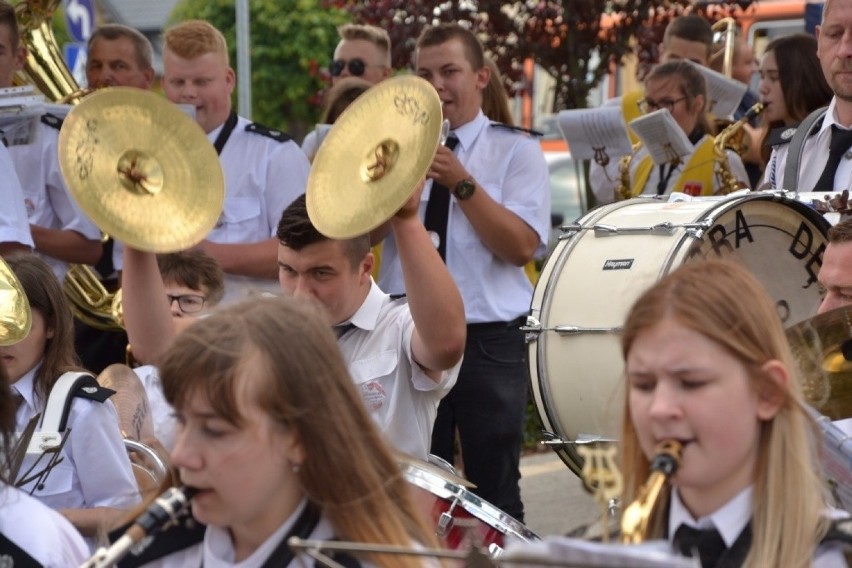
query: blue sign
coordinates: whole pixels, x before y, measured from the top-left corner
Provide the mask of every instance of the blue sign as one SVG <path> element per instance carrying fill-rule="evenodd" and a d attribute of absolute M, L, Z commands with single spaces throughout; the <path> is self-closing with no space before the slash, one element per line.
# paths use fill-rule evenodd
<path fill-rule="evenodd" d="M 77 42 L 86 42 L 89 38 L 94 27 L 95 21 L 95 14 L 92 0 L 63 0 L 64 10 L 67 30 L 72 39 Z"/>
<path fill-rule="evenodd" d="M 86 85 L 86 80 L 87 50 L 87 45 L 83 43 L 69 43 L 63 45 L 63 54 L 66 64 L 79 85 Z"/>

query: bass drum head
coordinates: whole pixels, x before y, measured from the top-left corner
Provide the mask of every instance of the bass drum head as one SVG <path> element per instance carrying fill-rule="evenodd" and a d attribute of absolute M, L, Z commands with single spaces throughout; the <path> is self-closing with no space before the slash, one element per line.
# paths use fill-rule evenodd
<path fill-rule="evenodd" d="M 591 211 L 563 234 L 544 266 L 533 296 L 527 334 L 533 399 L 545 430 L 566 443 L 553 446 L 569 468 L 579 475 L 583 464 L 574 441 L 616 440 L 620 434 L 623 409 L 623 362 L 620 346 L 620 330 L 635 299 L 651 285 L 681 264 L 708 258 L 730 258 L 742 263 L 760 280 L 775 301 L 785 328 L 814 315 L 821 300 L 817 278 L 829 224 L 809 206 L 774 193 L 755 192 L 744 196 L 714 197 L 668 203 L 652 198 L 637 198 L 612 204 Z"/>

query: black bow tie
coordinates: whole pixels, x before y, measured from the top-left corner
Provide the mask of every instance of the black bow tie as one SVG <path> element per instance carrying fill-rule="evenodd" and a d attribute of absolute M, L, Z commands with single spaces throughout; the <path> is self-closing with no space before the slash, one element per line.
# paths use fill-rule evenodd
<path fill-rule="evenodd" d="M 693 557 L 697 554 L 700 559 L 703 568 L 713 568 L 728 548 L 720 534 L 715 528 L 703 529 L 697 529 L 681 523 L 675 533 L 673 543 L 675 548 L 684 556 Z"/>

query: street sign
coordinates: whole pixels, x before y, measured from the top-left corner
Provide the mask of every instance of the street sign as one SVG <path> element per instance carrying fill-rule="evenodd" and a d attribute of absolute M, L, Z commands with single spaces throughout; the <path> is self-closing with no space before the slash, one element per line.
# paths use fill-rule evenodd
<path fill-rule="evenodd" d="M 89 38 L 94 27 L 95 21 L 95 16 L 93 4 L 93 0 L 63 0 L 63 4 L 67 29 L 68 33 L 75 42 L 86 42 Z"/>
<path fill-rule="evenodd" d="M 87 46 L 83 43 L 68 43 L 63 45 L 63 55 L 67 66 L 73 76 L 79 85 L 86 85 Z"/>

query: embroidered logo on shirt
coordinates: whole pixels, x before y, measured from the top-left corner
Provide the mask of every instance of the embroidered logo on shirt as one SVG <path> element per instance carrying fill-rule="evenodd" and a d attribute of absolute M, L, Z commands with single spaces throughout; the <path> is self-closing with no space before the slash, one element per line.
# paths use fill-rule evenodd
<path fill-rule="evenodd" d="M 387 397 L 384 389 L 379 381 L 375 380 L 359 385 L 359 388 L 363 399 L 366 406 L 369 411 L 377 411 L 382 407 Z"/>

